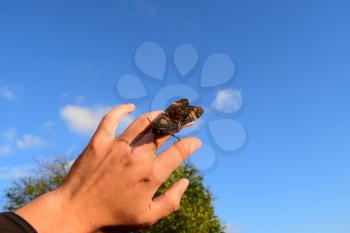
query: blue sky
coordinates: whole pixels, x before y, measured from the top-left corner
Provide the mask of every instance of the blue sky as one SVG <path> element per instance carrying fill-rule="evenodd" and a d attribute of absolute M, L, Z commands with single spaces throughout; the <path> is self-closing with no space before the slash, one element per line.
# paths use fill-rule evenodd
<path fill-rule="evenodd" d="M 244 126 L 247 136 L 244 147 L 237 152 L 221 154 L 204 129 L 199 127 L 198 134 L 215 154 L 215 165 L 205 171 L 206 182 L 216 197 L 215 206 L 217 214 L 230 225 L 232 232 L 256 233 L 267 232 L 272 233 L 349 232 L 350 204 L 349 140 L 350 136 L 349 83 L 350 69 L 348 63 L 350 58 L 349 5 L 346 1 L 279 1 L 275 0 L 261 1 L 176 1 L 171 2 L 146 0 L 126 1 L 23 1 L 13 0 L 0 2 L 0 191 L 10 184 L 8 178 L 23 175 L 34 164 L 35 158 L 59 154 L 76 157 L 87 142 L 96 121 L 107 108 L 126 101 L 115 92 L 116 80 L 126 73 L 133 73 L 146 85 L 149 96 L 143 100 L 147 103 L 152 102 L 156 93 L 167 86 L 182 80 L 186 85 L 198 90 L 194 85 L 200 77 L 201 65 L 210 54 L 221 52 L 229 55 L 235 63 L 234 81 L 225 84 L 224 88 L 242 90 L 245 105 L 238 113 L 228 116 Z M 152 40 L 163 47 L 168 63 L 165 76 L 170 77 L 158 83 L 140 72 L 133 57 L 138 46 Z M 198 64 L 188 79 L 178 79 L 171 61 L 171 55 L 176 47 L 183 44 L 192 44 L 200 54 Z M 202 103 L 209 104 L 210 96 L 217 96 L 221 89 L 209 88 L 199 92 Z M 217 137 L 227 142 L 235 143 L 229 132 L 223 130 Z M 138 110 L 135 115 L 148 110 L 142 101 L 137 101 Z"/>

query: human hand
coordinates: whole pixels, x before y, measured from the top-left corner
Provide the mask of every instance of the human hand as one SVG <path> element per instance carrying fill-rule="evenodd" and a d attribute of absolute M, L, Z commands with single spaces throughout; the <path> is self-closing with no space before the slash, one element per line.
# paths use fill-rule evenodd
<path fill-rule="evenodd" d="M 115 133 L 121 120 L 128 114 L 135 110 L 135 106 L 131 104 L 123 104 L 113 109 L 104 117 L 94 135 L 85 149 L 74 163 L 63 185 L 54 191 L 56 211 L 60 213 L 59 209 L 65 209 L 64 214 L 60 222 L 64 222 L 64 218 L 69 221 L 65 224 L 71 224 L 69 232 L 79 233 L 100 232 L 125 232 L 145 227 L 153 224 L 160 219 L 170 214 L 179 208 L 181 198 L 187 187 L 189 181 L 184 178 L 179 180 L 164 194 L 154 199 L 153 196 L 161 184 L 165 182 L 170 174 L 202 144 L 197 137 L 189 137 L 176 142 L 156 157 L 155 152 L 168 140 L 169 136 L 154 138 L 149 120 L 154 120 L 162 111 L 158 111 L 144 114 L 129 125 L 125 131 L 116 137 Z M 55 232 L 37 224 L 39 233 Z M 24 210 L 17 212 L 25 217 L 29 215 Z M 57 232 L 64 232 L 61 227 Z"/>

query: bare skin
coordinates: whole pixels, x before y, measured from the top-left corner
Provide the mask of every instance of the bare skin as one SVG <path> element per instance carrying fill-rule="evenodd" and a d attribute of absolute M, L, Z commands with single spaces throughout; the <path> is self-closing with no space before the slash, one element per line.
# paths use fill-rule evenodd
<path fill-rule="evenodd" d="M 164 183 L 172 172 L 197 149 L 201 146 L 201 141 L 195 137 L 188 137 L 176 142 L 156 156 L 156 151 L 168 140 L 170 136 L 155 138 L 150 129 L 150 123 L 147 117 L 153 120 L 159 115 L 161 111 L 146 113 L 131 123 L 125 131 L 116 137 L 115 133 L 119 124 L 124 117 L 135 110 L 135 106 L 131 104 L 123 104 L 113 109 L 104 117 L 94 135 L 85 149 L 74 163 L 64 183 L 57 189 L 43 195 L 29 204 L 17 210 L 16 213 L 26 220 L 40 233 L 90 233 L 127 232 L 154 224 L 160 219 L 167 216 L 179 208 L 181 199 L 189 183 L 186 178 L 180 179 L 161 196 L 154 198 L 155 193 L 162 183 Z"/>

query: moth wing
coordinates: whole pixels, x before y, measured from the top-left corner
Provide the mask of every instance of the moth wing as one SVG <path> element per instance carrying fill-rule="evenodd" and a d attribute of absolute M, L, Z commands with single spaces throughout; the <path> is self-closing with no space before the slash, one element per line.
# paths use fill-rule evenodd
<path fill-rule="evenodd" d="M 183 125 L 185 125 L 195 121 L 199 118 L 200 118 L 204 111 L 205 110 L 201 107 L 195 106 L 189 106 L 188 109 L 188 114 L 184 120 L 183 123 Z"/>
<path fill-rule="evenodd" d="M 189 100 L 186 98 L 182 98 L 184 99 L 180 99 L 178 100 L 173 102 L 169 107 L 169 108 L 181 106 L 188 106 L 189 104 Z"/>
<path fill-rule="evenodd" d="M 189 107 L 189 102 L 187 98 L 183 98 L 173 102 L 173 103 L 169 105 L 169 106 L 165 111 L 168 116 L 172 119 L 176 121 L 182 121 L 183 115 L 187 113 L 188 105 Z"/>
<path fill-rule="evenodd" d="M 163 115 L 153 126 L 152 132 L 156 134 L 164 135 L 165 134 L 175 134 L 178 130 L 178 126 L 179 128 L 178 122 L 175 121 L 169 117 L 165 115 Z"/>

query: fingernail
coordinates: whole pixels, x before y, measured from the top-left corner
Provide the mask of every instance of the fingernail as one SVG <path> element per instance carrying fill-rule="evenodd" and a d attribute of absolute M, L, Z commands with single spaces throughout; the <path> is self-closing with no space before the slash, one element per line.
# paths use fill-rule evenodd
<path fill-rule="evenodd" d="M 128 103 L 129 106 L 133 108 L 135 108 L 135 105 L 132 103 Z"/>
<path fill-rule="evenodd" d="M 189 184 L 189 180 L 186 178 L 182 178 L 178 181 L 180 182 L 177 182 L 176 186 L 178 186 L 175 188 L 180 188 L 184 190 L 186 190 Z"/>
<path fill-rule="evenodd" d="M 183 178 L 183 183 L 185 183 L 185 188 L 187 188 L 188 187 L 190 182 L 189 181 L 187 178 Z"/>

